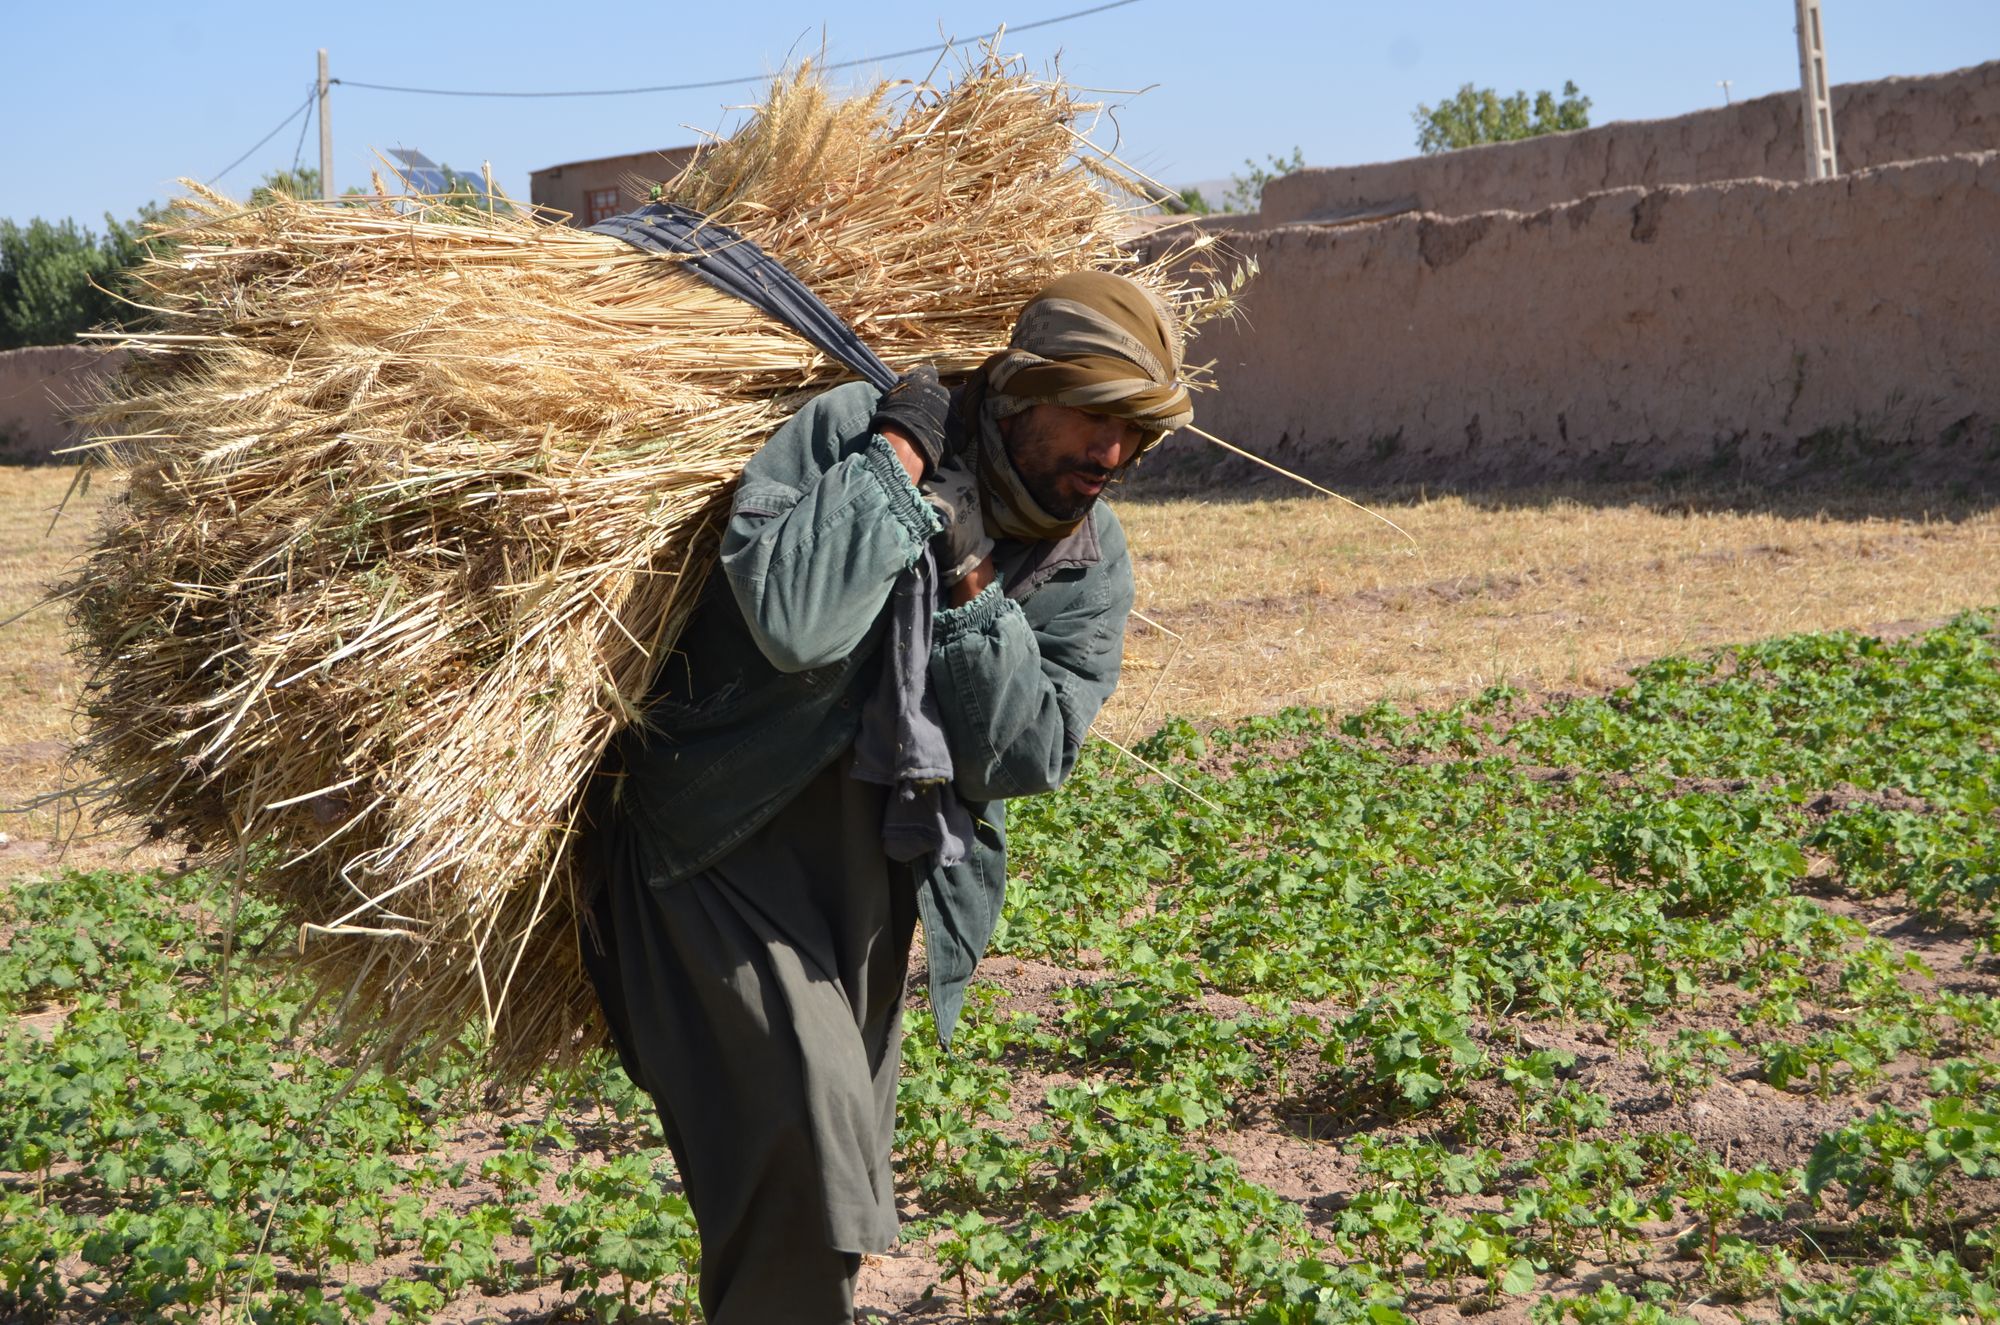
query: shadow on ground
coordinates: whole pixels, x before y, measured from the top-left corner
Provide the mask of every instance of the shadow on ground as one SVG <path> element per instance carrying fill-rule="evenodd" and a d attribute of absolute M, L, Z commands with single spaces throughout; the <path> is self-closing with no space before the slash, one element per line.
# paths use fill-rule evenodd
<path fill-rule="evenodd" d="M 1973 519 L 2000 508 L 2000 461 L 1941 448 L 1827 446 L 1754 460 L 1738 455 L 1692 469 L 1645 473 L 1643 464 L 1562 469 L 1539 460 L 1511 474 L 1430 457 L 1412 461 L 1387 450 L 1377 461 L 1281 443 L 1260 452 L 1265 459 L 1366 506 L 1400 507 L 1451 496 L 1486 511 L 1530 510 L 1559 505 L 1650 509 L 1665 516 L 1727 512 L 1841 520 L 1881 518 L 1954 522 Z M 1191 436 L 1172 439 L 1142 462 L 1113 492 L 1126 503 L 1175 501 L 1256 502 L 1300 496 L 1310 492 L 1296 480 Z"/>

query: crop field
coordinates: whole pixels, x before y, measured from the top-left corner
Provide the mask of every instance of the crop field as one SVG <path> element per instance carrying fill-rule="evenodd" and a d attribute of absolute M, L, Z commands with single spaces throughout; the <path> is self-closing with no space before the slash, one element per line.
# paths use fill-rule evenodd
<path fill-rule="evenodd" d="M 1095 742 L 1066 789 L 1013 807 L 1011 905 L 950 1050 L 937 1047 L 919 995 L 911 1010 L 896 1152 L 906 1221 L 902 1247 L 863 1266 L 861 1305 L 886 1320 L 1652 1323 L 1780 1318 L 1803 1322 L 2000 1321 L 2000 645 L 1992 615 L 1936 612 L 1933 592 L 1976 603 L 1943 562 L 1992 593 L 1991 521 L 1966 517 L 1935 532 L 1951 556 L 1907 565 L 1909 587 L 1871 597 L 1876 619 L 1945 618 L 1897 633 L 1829 632 L 1804 593 L 1807 631 L 1715 647 L 1680 647 L 1611 678 L 1620 631 L 1542 650 L 1516 632 L 1438 664 L 1398 639 L 1447 612 L 1504 614 L 1565 583 L 1556 573 L 1455 582 L 1452 557 L 1496 563 L 1437 532 L 1429 569 L 1384 582 L 1370 646 L 1398 655 L 1371 699 L 1337 691 L 1321 709 L 1258 703 L 1311 687 L 1297 651 L 1342 646 L 1275 628 L 1346 561 L 1253 547 L 1273 617 L 1235 630 L 1246 703 L 1194 703 L 1175 689 L 1224 665 L 1140 640 L 1115 723 L 1148 731 L 1132 754 Z M 699 1319 L 688 1274 L 698 1245 L 646 1103 L 607 1059 L 546 1077 L 523 1099 L 489 1098 L 466 1052 L 354 1072 L 318 1047 L 316 1010 L 278 962 L 292 937 L 224 881 L 87 852 L 88 871 L 17 870 L 0 903 L 0 1320 L 383 1321 Z M 1204 555 L 1169 534 L 1185 510 L 1166 506 L 1127 520 L 1155 532 L 1140 600 L 1165 624 L 1213 623 L 1254 608 L 1198 585 Z M 1633 597 L 1657 602 L 1710 572 L 1773 579 L 1773 558 L 1744 569 L 1712 525 L 1687 555 L 1619 545 L 1669 567 Z M 1859 520 L 1780 528 L 1787 548 L 1822 536 L 1845 566 L 1858 539 L 1916 559 L 1926 521 L 1874 528 Z M 1720 610 L 1647 620 L 1692 638 L 1715 629 Z M 61 740 L 16 717 L 15 742 Z M 1668 513 L 1678 539 L 1705 516 Z"/>

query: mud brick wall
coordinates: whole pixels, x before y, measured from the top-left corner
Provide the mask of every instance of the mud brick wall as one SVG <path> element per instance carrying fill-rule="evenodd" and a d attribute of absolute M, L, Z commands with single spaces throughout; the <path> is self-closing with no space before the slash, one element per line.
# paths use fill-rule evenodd
<path fill-rule="evenodd" d="M 1727 106 L 1656 121 L 1617 122 L 1589 130 L 1377 164 L 1294 172 L 1269 183 L 1262 197 L 1262 220 L 1270 226 L 1398 207 L 1445 215 L 1462 215 L 1503 209 L 1529 211 L 1610 188 L 1710 182 L 1757 177 L 1788 181 L 1806 178 L 1798 93 L 1795 89 Z M 1832 92 L 1838 162 L 1843 171 L 1931 157 L 2000 149 L 2000 60 L 1946 74 L 1837 85 Z"/>
<path fill-rule="evenodd" d="M 1287 226 L 1231 238 L 1262 270 L 1244 292 L 1242 319 L 1204 328 L 1188 349 L 1191 363 L 1213 359 L 1219 389 L 1197 399 L 1198 424 L 1305 472 L 1353 481 L 1436 479 L 1499 483 L 1673 475 L 1777 476 L 1805 463 L 1840 459 L 1918 479 L 1991 481 L 2000 475 L 2000 152 L 1893 165 L 1813 184 L 1754 181 L 1609 191 L 1528 214 L 1498 212 L 1458 218 L 1418 215 L 1353 227 Z M 1178 438 L 1147 465 L 1223 472 L 1216 449 Z"/>
<path fill-rule="evenodd" d="M 81 432 L 70 423 L 67 415 L 88 397 L 98 381 L 122 362 L 122 353 L 78 345 L 35 347 L 0 351 L 0 463 L 69 463 L 75 458 L 51 454 L 80 440 Z"/>

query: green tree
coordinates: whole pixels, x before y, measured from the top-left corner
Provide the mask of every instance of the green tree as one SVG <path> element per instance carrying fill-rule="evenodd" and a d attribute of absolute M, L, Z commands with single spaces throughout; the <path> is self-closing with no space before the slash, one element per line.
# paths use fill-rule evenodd
<path fill-rule="evenodd" d="M 173 208 L 149 203 L 129 222 L 105 215 L 106 232 L 101 236 L 67 218 L 55 222 L 36 217 L 23 224 L 0 218 L 0 349 L 68 343 L 80 332 L 98 328 L 133 327 L 146 314 L 120 297 L 124 273 L 166 243 L 154 233 L 175 221 Z"/>
<path fill-rule="evenodd" d="M 268 173 L 251 192 L 248 205 L 255 207 L 268 204 L 281 196 L 294 200 L 308 200 L 320 198 L 320 172 L 312 166 L 293 169 L 282 169 Z"/>
<path fill-rule="evenodd" d="M 1245 158 L 1246 174 L 1232 176 L 1232 187 L 1224 198 L 1223 212 L 1250 212 L 1260 210 L 1263 189 L 1273 179 L 1304 167 L 1301 150 L 1296 146 L 1289 158 L 1273 155 L 1267 157 L 1268 166 L 1261 166 L 1253 159 Z"/>
<path fill-rule="evenodd" d="M 57 222 L 34 217 L 24 225 L 0 219 L 0 349 L 68 343 L 80 332 L 96 327 L 122 325 L 133 310 L 115 295 L 120 273 L 143 257 L 142 222 L 121 223 L 106 215 L 108 233 L 101 237 L 67 218 Z"/>
<path fill-rule="evenodd" d="M 106 272 L 104 255 L 96 237 L 67 218 L 59 223 L 33 218 L 24 226 L 0 220 L 0 348 L 61 343 L 106 317 L 104 293 L 93 283 Z"/>
<path fill-rule="evenodd" d="M 1538 91 L 1532 98 L 1523 90 L 1503 98 L 1493 89 L 1464 84 L 1452 98 L 1436 106 L 1420 104 L 1412 115 L 1417 127 L 1417 145 L 1422 154 L 1429 155 L 1475 145 L 1516 140 L 1589 127 L 1590 98 L 1582 96 L 1573 81 L 1564 82 L 1560 102 L 1550 90 Z"/>
<path fill-rule="evenodd" d="M 141 207 L 137 216 L 129 221 L 120 221 L 106 214 L 106 234 L 100 245 L 111 273 L 122 272 L 134 267 L 153 253 L 172 246 L 173 241 L 161 235 L 186 217 L 175 205 L 149 202 Z"/>
<path fill-rule="evenodd" d="M 1190 187 L 1157 199 L 1158 204 L 1165 213 L 1173 215 L 1209 215 L 1213 210 L 1198 187 Z"/>

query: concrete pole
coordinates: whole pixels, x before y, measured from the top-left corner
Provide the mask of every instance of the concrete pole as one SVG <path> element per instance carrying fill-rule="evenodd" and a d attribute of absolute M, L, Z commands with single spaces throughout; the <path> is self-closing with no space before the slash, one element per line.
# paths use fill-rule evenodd
<path fill-rule="evenodd" d="M 317 107 L 319 130 L 319 167 L 322 198 L 330 200 L 334 198 L 332 137 L 328 112 L 329 100 L 328 53 L 324 47 L 318 50 Z"/>
<path fill-rule="evenodd" d="M 1838 173 L 1820 0 L 1795 0 L 1801 77 L 1802 111 L 1808 179 L 1832 178 Z"/>

